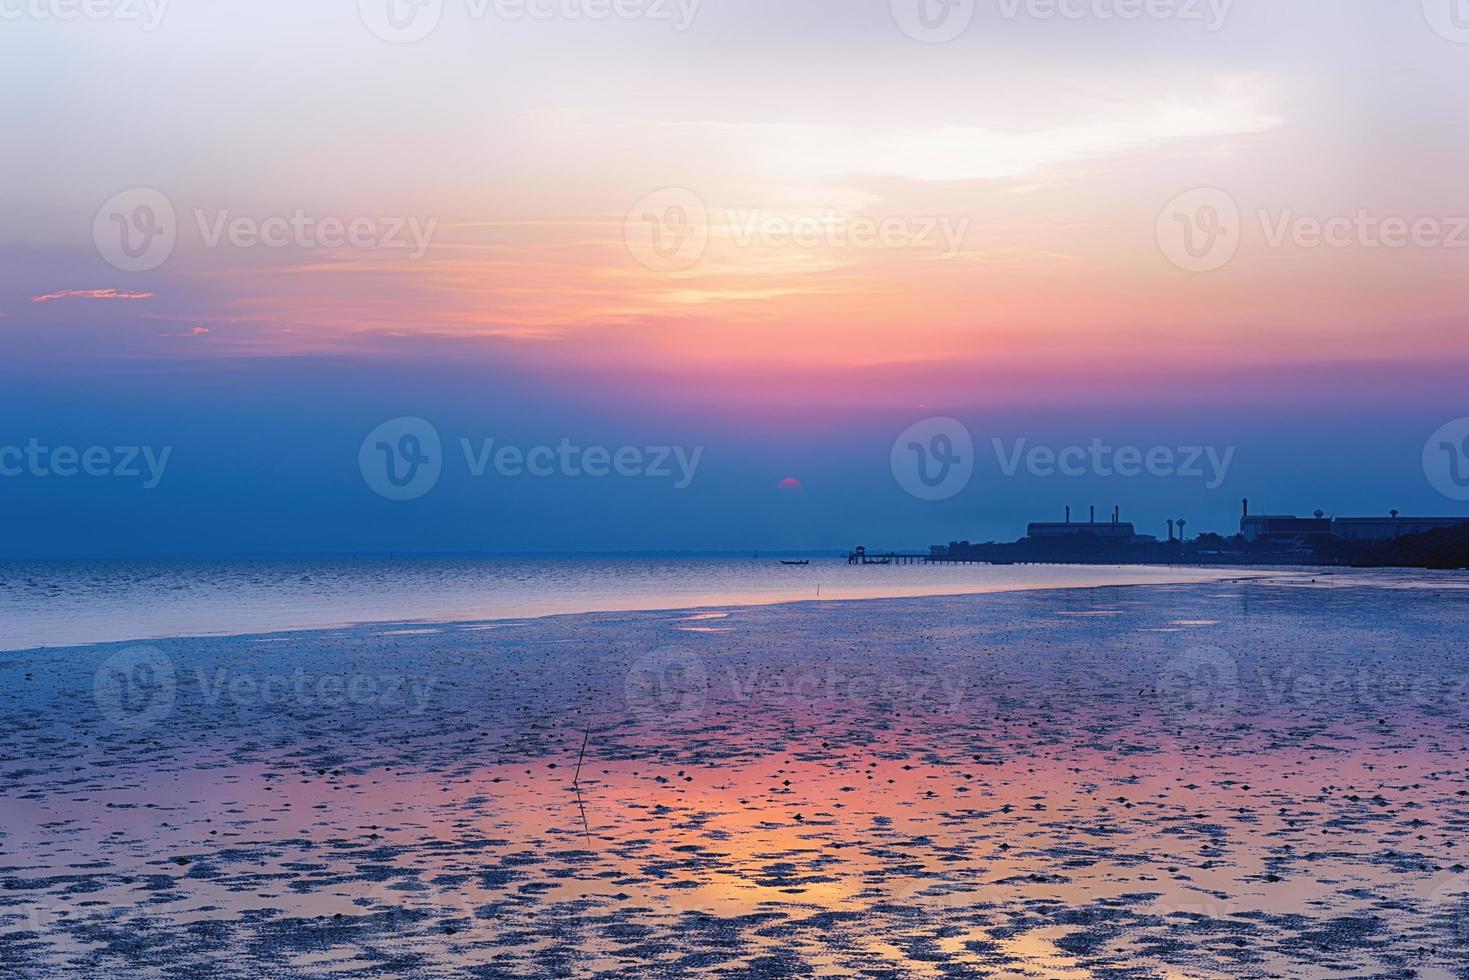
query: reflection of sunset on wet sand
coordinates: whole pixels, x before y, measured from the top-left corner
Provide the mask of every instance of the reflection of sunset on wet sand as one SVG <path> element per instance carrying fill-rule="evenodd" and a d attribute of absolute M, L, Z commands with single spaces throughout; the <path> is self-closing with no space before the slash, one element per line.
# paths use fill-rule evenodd
<path fill-rule="evenodd" d="M 600 614 L 507 624 L 504 629 L 301 634 L 267 645 L 244 638 L 163 643 L 176 675 L 173 707 L 156 724 L 122 728 L 70 689 L 61 665 L 116 649 L 74 650 L 33 668 L 26 717 L 5 778 L 2 929 L 9 962 L 72 964 L 94 974 L 126 962 L 221 975 L 599 975 L 980 974 L 1009 977 L 1325 975 L 1404 972 L 1447 977 L 1460 966 L 1466 810 L 1464 671 L 1453 646 L 1454 593 L 1246 582 L 740 608 L 703 613 Z M 379 670 L 376 700 L 251 701 L 238 678 L 341 669 Z M 425 707 L 388 710 L 386 673 L 433 680 Z"/>

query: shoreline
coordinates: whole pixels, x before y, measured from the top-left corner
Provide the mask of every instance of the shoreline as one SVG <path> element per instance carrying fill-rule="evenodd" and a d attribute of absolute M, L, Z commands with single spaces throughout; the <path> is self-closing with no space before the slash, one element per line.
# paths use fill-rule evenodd
<path fill-rule="evenodd" d="M 886 600 L 951 598 L 1026 592 L 1081 591 L 1094 589 L 1234 583 L 1302 574 L 1310 569 L 1256 568 L 1231 568 L 1228 574 L 1172 577 L 1140 582 L 1120 576 L 1118 581 L 993 583 L 964 588 L 855 595 L 763 597 L 754 593 L 722 597 L 696 596 L 689 603 L 648 604 L 635 599 L 625 604 L 597 604 L 571 609 L 551 609 L 493 616 L 458 615 L 335 621 L 323 623 L 306 623 L 256 630 L 184 631 L 13 647 L 0 636 L 0 654 L 15 654 L 36 651 L 57 651 L 124 644 L 142 644 L 171 641 L 252 638 L 277 642 L 282 638 L 304 633 L 404 628 L 486 627 L 517 622 L 624 613 L 672 613 L 816 603 L 836 604 Z M 1105 566 L 1060 564 L 1048 567 L 1093 571 L 1108 568 L 1125 571 L 1158 566 Z M 1165 566 L 1170 569 L 1209 569 L 1209 566 Z"/>
<path fill-rule="evenodd" d="M 45 631 L 46 623 L 23 623 L 14 639 L 0 635 L 0 654 L 187 640 L 217 640 L 235 637 L 277 638 L 301 633 L 400 628 L 474 627 L 571 616 L 645 612 L 656 613 L 761 607 L 799 603 L 934 598 L 1030 592 L 1263 581 L 1297 585 L 1469 589 L 1469 577 L 1451 571 L 1380 569 L 1323 570 L 1312 566 L 1222 567 L 1215 565 L 1137 566 L 1058 564 L 1043 566 L 1052 578 L 952 582 L 891 580 L 857 585 L 830 580 L 804 584 L 832 587 L 829 594 L 799 594 L 788 588 L 765 592 L 635 592 L 626 595 L 550 593 L 445 602 L 429 589 L 420 594 L 426 608 L 420 615 L 349 615 L 374 597 L 366 582 L 358 593 L 345 593 L 283 617 L 257 595 L 237 621 L 216 629 L 203 625 L 210 612 L 207 600 L 186 599 L 162 610 L 158 618 L 183 624 L 174 629 L 119 631 L 121 635 L 101 635 L 68 622 L 66 630 L 79 636 L 54 642 L 30 642 Z M 108 624 L 135 617 L 134 610 L 150 609 L 152 594 L 136 597 L 100 620 Z M 331 619 L 327 605 L 340 606 L 347 615 Z M 834 564 L 832 571 L 839 577 L 847 566 Z M 38 604 L 57 600 L 56 594 L 37 599 Z M 405 580 L 400 591 L 412 590 L 414 582 Z M 1017 566 L 993 566 L 1008 573 Z"/>

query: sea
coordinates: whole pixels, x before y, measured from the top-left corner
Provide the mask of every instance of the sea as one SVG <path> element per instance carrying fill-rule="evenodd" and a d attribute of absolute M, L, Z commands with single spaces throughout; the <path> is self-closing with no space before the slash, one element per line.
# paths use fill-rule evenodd
<path fill-rule="evenodd" d="M 844 557 L 809 556 L 809 565 L 782 565 L 777 558 L 754 555 L 741 557 L 630 557 L 318 558 L 213 560 L 0 562 L 0 649 L 13 650 L 171 637 L 255 634 L 379 623 L 420 623 L 504 620 L 572 613 L 695 608 L 802 601 L 968 594 L 1034 589 L 1189 582 L 1252 574 L 1243 570 L 1164 566 L 964 565 L 849 565 Z"/>

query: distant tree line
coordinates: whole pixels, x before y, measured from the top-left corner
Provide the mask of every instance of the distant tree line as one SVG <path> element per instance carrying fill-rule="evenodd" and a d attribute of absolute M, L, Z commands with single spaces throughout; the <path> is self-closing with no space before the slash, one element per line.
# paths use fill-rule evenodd
<path fill-rule="evenodd" d="M 1469 569 L 1469 524 L 1458 527 L 1408 535 L 1392 540 L 1372 542 L 1362 541 L 1334 541 L 1323 543 L 1317 550 L 1318 557 L 1326 562 L 1361 567 L 1413 567 L 1435 569 Z"/>
<path fill-rule="evenodd" d="M 995 562 L 1183 564 L 1242 564 L 1341 565 L 1359 567 L 1411 567 L 1437 569 L 1469 569 L 1469 525 L 1436 530 L 1385 541 L 1348 541 L 1329 534 L 1308 534 L 1294 539 L 1246 541 L 1241 535 L 1225 536 L 1208 531 L 1186 541 L 1120 541 L 1083 532 L 1063 537 L 1024 538 L 1010 543 L 951 542 L 947 553 L 954 557 Z"/>

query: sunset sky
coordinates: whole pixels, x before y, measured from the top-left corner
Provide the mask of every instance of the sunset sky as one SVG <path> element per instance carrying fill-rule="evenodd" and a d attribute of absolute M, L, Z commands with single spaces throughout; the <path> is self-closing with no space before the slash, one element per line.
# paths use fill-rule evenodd
<path fill-rule="evenodd" d="M 1468 130 L 1469 46 L 1437 20 L 1436 2 L 1175 3 L 1179 16 L 1119 20 L 1107 0 L 1070 3 L 1077 17 L 1035 17 L 1034 5 L 979 1 L 967 29 L 946 43 L 925 43 L 900 29 L 902 0 L 710 0 L 653 6 L 671 19 L 566 16 L 509 19 L 464 0 L 445 0 L 437 29 L 409 44 L 374 35 L 372 0 L 224 4 L 172 0 L 155 23 L 11 16 L 0 22 L 5 147 L 0 202 L 0 444 L 172 445 L 169 478 L 148 492 L 119 480 L 0 479 L 0 554 L 439 549 L 818 548 L 1011 537 L 1066 505 L 1122 509 L 1161 537 L 1164 518 L 1188 514 L 1192 528 L 1232 530 L 1242 495 L 1273 511 L 1461 513 L 1425 480 L 1419 457 L 1429 432 L 1465 414 Z M 471 480 L 449 464 L 434 494 L 405 504 L 376 498 L 357 472 L 358 443 L 379 422 L 402 415 L 430 419 L 454 457 L 460 439 L 705 447 L 698 480 L 680 491 L 651 480 Z M 1235 464 L 1220 488 L 1177 478 L 1003 478 L 990 440 L 1236 446 Z M 980 450 L 974 484 L 950 501 L 917 501 L 895 484 L 887 452 L 905 426 L 931 415 L 963 419 Z M 1181 269 L 1167 243 L 1172 203 L 1197 187 L 1224 194 L 1239 210 L 1237 251 L 1208 272 Z M 112 199 L 129 214 L 145 188 L 171 206 L 176 244 L 155 269 L 122 270 L 93 237 Z M 388 245 L 246 244 L 220 229 L 298 214 L 392 238 Z M 1442 240 L 1387 247 L 1354 231 L 1342 245 L 1272 237 L 1298 219 L 1422 223 Z M 661 258 L 643 232 L 681 213 L 693 224 L 693 250 Z"/>

